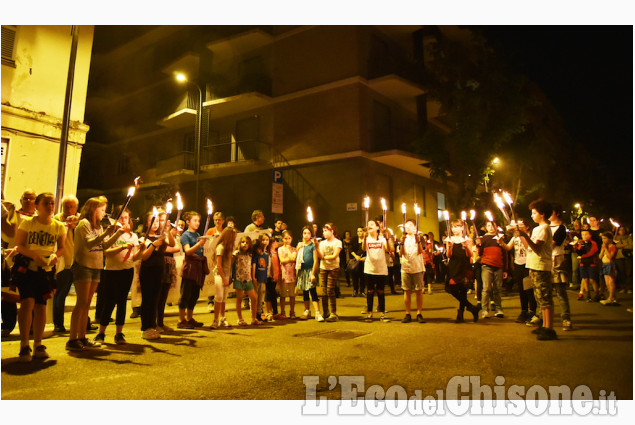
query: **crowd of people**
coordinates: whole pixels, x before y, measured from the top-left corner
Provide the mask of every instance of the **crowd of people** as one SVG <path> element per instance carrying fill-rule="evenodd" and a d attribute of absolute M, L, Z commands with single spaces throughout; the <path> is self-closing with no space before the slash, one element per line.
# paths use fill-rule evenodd
<path fill-rule="evenodd" d="M 539 199 L 530 205 L 531 223 L 516 219 L 504 228 L 488 220 L 480 230 L 462 220 L 453 220 L 439 243 L 432 233 L 421 233 L 413 219 L 406 220 L 398 237 L 384 225 L 382 217 L 376 217 L 355 230 L 339 234 L 335 223 L 303 227 L 297 238 L 279 218 L 272 229 L 265 229 L 263 211 L 254 210 L 251 223 L 240 233 L 235 219 L 220 212 L 213 214 L 214 226 L 200 234 L 201 214 L 190 210 L 174 224 L 163 209 L 147 213 L 135 229 L 129 210 L 121 205 L 107 214 L 108 200 L 102 196 L 88 199 L 80 209 L 76 196 L 63 197 L 60 214 L 55 215 L 55 195 L 27 190 L 22 195 L 19 208 L 2 200 L 3 288 L 2 331 L 5 336 L 19 323 L 21 362 L 50 356 L 42 342 L 46 321 L 46 304 L 52 300 L 54 333 L 68 334 L 67 351 L 78 351 L 99 347 L 104 341 L 116 307 L 114 343 L 126 344 L 124 329 L 128 299 L 132 295 L 133 317 L 140 316 L 142 337 L 150 341 L 174 330 L 163 321 L 170 294 L 178 291 L 178 329 L 193 329 L 205 325 L 194 318 L 194 310 L 207 281 L 214 290 L 206 294 L 213 317 L 210 329 L 261 325 L 276 320 L 338 321 L 337 300 L 340 296 L 340 274 L 353 289 L 352 297 L 366 297 L 363 320 L 371 323 L 378 312 L 380 321 L 387 322 L 385 292 L 403 291 L 405 315 L 401 321 L 424 323 L 423 294 L 432 292 L 432 282 L 444 282 L 446 291 L 459 301 L 455 322 L 463 323 L 466 309 L 474 320 L 504 317 L 501 292 L 517 289 L 521 311 L 515 322 L 533 326 L 539 340 L 557 339 L 554 323 L 554 297 L 558 299 L 563 331 L 573 328 L 567 289 L 579 289 L 578 300 L 617 306 L 619 292 L 632 293 L 632 235 L 622 226 L 616 234 L 602 228 L 596 217 L 574 222 L 570 230 L 561 222 L 561 207 Z M 64 307 L 72 285 L 77 298 L 68 324 L 64 322 Z M 229 323 L 227 303 L 235 297 L 235 321 Z M 89 309 L 96 293 L 95 322 L 89 319 Z M 296 295 L 302 295 L 303 307 L 296 317 Z M 93 340 L 86 337 L 87 330 L 99 330 Z M 416 316 L 411 304 L 415 294 Z M 246 322 L 242 310 L 249 311 Z"/>

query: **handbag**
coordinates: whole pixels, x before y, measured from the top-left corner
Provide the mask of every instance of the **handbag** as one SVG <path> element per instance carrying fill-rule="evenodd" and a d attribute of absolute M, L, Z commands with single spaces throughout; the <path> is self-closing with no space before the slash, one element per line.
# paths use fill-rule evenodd
<path fill-rule="evenodd" d="M 347 272 L 352 273 L 356 272 L 357 268 L 358 268 L 360 261 L 354 258 L 352 258 L 347 261 L 346 270 Z"/>

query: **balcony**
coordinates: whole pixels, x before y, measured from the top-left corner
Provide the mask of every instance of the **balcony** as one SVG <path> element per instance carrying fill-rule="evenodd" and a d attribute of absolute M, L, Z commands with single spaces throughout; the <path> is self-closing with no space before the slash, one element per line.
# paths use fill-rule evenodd
<path fill-rule="evenodd" d="M 187 175 L 194 175 L 194 173 L 196 162 L 195 154 L 192 152 L 181 152 L 177 154 L 157 162 L 156 171 L 156 176 L 161 179 L 169 179 L 167 178 Z"/>
<path fill-rule="evenodd" d="M 218 143 L 202 147 L 201 156 L 201 171 L 208 177 L 216 177 L 243 173 L 247 171 L 252 172 L 261 170 L 271 168 L 272 150 L 270 144 L 255 140 L 250 140 L 236 141 L 232 134 L 224 134 L 217 139 Z"/>

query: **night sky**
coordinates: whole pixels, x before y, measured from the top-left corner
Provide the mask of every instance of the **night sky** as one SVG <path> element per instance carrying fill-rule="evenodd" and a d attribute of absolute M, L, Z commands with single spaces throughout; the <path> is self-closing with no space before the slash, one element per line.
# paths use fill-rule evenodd
<path fill-rule="evenodd" d="M 598 166 L 606 168 L 607 172 L 617 174 L 617 181 L 628 182 L 632 194 L 633 160 L 633 28 L 629 26 L 494 26 L 481 28 L 490 42 L 507 60 L 541 87 L 564 120 L 567 131 L 575 142 L 600 159 Z"/>

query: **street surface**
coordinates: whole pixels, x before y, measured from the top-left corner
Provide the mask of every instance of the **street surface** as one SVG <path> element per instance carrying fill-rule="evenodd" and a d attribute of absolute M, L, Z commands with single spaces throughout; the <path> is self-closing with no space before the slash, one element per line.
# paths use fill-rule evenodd
<path fill-rule="evenodd" d="M 530 328 L 514 322 L 519 313 L 518 295 L 510 294 L 503 297 L 504 319 L 482 319 L 477 323 L 471 323 L 471 314 L 465 313 L 466 323 L 454 324 L 457 302 L 443 290 L 443 285 L 435 284 L 433 294 L 424 296 L 424 317 L 427 323 L 400 323 L 404 315 L 403 295 L 386 295 L 389 322 L 381 323 L 377 312 L 373 323 L 362 322 L 365 298 L 351 298 L 352 289 L 342 283 L 343 298 L 336 300 L 341 321 L 334 323 L 319 323 L 315 321 L 279 321 L 256 327 L 209 330 L 213 315 L 207 312 L 207 303 L 200 299 L 194 317 L 205 324 L 205 329 L 179 330 L 158 340 L 146 341 L 141 338 L 140 319 L 128 319 L 124 331 L 128 345 L 113 344 L 115 326 L 108 326 L 105 347 L 77 353 L 65 352 L 66 335 L 52 335 L 52 325 L 47 325 L 44 342 L 52 358 L 18 363 L 19 338 L 17 329 L 1 343 L 1 396 L 3 400 L 28 399 L 119 399 L 231 400 L 235 399 L 304 400 L 306 391 L 302 376 L 319 376 L 318 395 L 336 399 L 340 396 L 340 385 L 329 386 L 328 376 L 360 375 L 364 377 L 365 388 L 377 383 L 385 389 L 395 384 L 402 386 L 410 396 L 420 389 L 424 397 L 445 388 L 453 376 L 479 375 L 482 384 L 494 386 L 497 375 L 505 378 L 504 387 L 542 385 L 545 389 L 552 385 L 589 386 L 596 400 L 602 389 L 620 399 L 633 399 L 633 332 L 632 295 L 620 294 L 621 307 L 611 307 L 576 301 L 575 292 L 569 291 L 574 331 L 562 332 L 556 299 L 557 341 L 537 341 Z M 166 308 L 166 324 L 175 328 L 178 318 L 176 305 Z M 235 299 L 230 299 L 228 318 L 232 324 L 236 324 Z M 66 322 L 68 328 L 74 297 L 68 296 Z M 302 315 L 303 307 L 299 296 L 295 314 Z M 451 400 L 458 396 L 449 392 L 444 397 Z"/>

